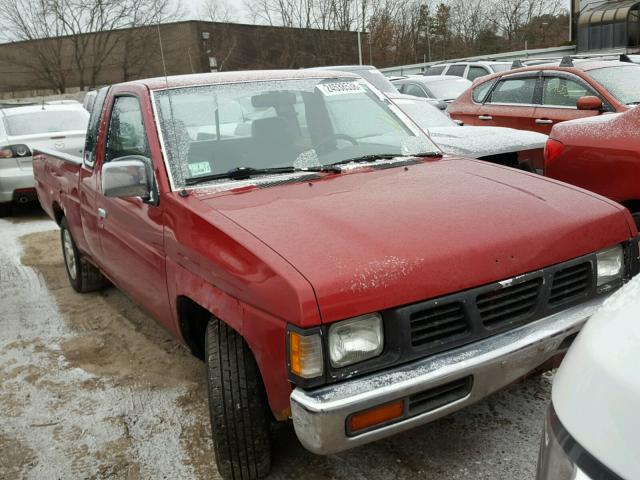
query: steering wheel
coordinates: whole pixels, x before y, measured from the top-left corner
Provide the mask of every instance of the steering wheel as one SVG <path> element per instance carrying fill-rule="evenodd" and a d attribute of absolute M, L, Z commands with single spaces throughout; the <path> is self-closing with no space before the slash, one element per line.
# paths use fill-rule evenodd
<path fill-rule="evenodd" d="M 324 139 L 319 142 L 315 147 L 316 150 L 320 149 L 324 146 L 329 142 L 333 140 L 343 140 L 349 142 L 354 146 L 356 146 L 360 143 L 354 138 L 346 134 L 335 133 L 328 136 Z"/>

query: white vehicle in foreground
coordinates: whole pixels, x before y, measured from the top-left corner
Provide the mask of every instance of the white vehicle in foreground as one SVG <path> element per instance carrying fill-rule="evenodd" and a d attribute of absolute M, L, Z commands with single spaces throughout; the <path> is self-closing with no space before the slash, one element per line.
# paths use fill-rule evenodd
<path fill-rule="evenodd" d="M 32 166 L 32 149 L 43 148 L 73 155 L 81 155 L 84 148 L 85 138 L 89 115 L 79 102 L 52 102 L 42 104 L 0 109 L 0 217 L 10 215 L 13 203 L 26 203 L 36 199 L 35 187 Z"/>
<path fill-rule="evenodd" d="M 394 103 L 418 124 L 444 152 L 453 155 L 470 157 L 538 173 L 542 173 L 544 161 L 543 155 L 546 142 L 548 137 L 544 134 L 501 127 L 464 126 L 448 117 L 445 113 L 432 106 L 429 102 L 421 98 L 404 95 L 390 97 Z"/>
<path fill-rule="evenodd" d="M 637 368 L 640 363 L 640 277 L 636 279 L 614 294 L 588 322 L 573 344 L 558 371 L 553 384 L 552 402 L 547 415 L 540 453 L 537 480 L 577 480 L 640 479 L 640 375 Z"/>

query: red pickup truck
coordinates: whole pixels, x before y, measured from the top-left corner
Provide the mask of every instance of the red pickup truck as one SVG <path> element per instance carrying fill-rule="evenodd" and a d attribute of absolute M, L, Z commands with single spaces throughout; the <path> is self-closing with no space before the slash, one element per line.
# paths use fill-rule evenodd
<path fill-rule="evenodd" d="M 81 293 L 100 288 L 107 277 L 206 362 L 213 437 L 218 467 L 223 478 L 259 478 L 270 468 L 269 422 L 291 420 L 303 446 L 319 454 L 338 452 L 423 424 L 473 403 L 531 371 L 566 349 L 587 319 L 609 295 L 639 270 L 638 232 L 627 210 L 614 202 L 543 177 L 472 159 L 445 157 L 409 118 L 368 83 L 351 74 L 315 70 L 208 74 L 136 81 L 102 89 L 95 99 L 83 159 L 40 150 L 35 152 L 34 171 L 41 205 L 60 226 L 65 263 L 72 286 Z"/>
<path fill-rule="evenodd" d="M 637 135 L 640 130 L 640 108 L 634 106 L 628 112 L 617 114 L 605 115 L 566 122 L 554 126 L 545 149 L 545 166 L 544 171 L 546 176 L 573 184 L 607 197 L 621 203 L 629 209 L 640 228 L 640 140 Z"/>

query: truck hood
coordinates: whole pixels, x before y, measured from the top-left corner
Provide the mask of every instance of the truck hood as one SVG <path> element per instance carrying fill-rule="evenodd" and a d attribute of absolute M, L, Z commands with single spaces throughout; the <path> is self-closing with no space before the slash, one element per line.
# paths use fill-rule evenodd
<path fill-rule="evenodd" d="M 537 149 L 543 149 L 548 136 L 536 132 L 524 131 L 500 127 L 464 126 L 452 126 L 448 127 L 429 128 L 428 132 L 433 141 L 444 151 L 453 155 L 462 155 L 476 158 L 506 153 Z"/>
<path fill-rule="evenodd" d="M 442 160 L 381 170 L 359 169 L 311 182 L 297 182 L 276 186 L 220 192 L 203 188 L 193 193 L 203 202 L 228 217 L 276 251 L 308 280 L 315 292 L 324 323 L 439 296 L 504 279 L 583 255 L 629 238 L 631 228 L 621 208 L 603 198 L 552 180 L 479 161 L 447 157 Z"/>

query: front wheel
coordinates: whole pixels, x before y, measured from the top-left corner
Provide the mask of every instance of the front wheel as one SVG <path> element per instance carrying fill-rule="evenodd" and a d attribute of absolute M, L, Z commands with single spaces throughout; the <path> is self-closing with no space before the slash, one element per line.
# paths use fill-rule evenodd
<path fill-rule="evenodd" d="M 226 480 L 252 480 L 265 477 L 270 472 L 271 460 L 271 450 L 269 434 L 270 417 L 264 388 L 256 362 L 248 346 L 241 336 L 218 319 L 212 318 L 207 327 L 205 342 L 205 355 L 207 366 L 209 404 L 214 450 L 220 476 Z"/>
<path fill-rule="evenodd" d="M 65 216 L 60 223 L 62 248 L 65 267 L 72 288 L 79 293 L 84 293 L 98 290 L 106 284 L 105 278 L 98 269 L 86 260 L 79 251 L 69 229 L 67 220 Z"/>

